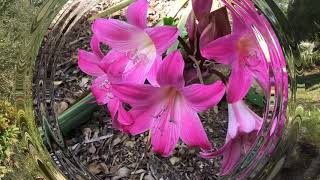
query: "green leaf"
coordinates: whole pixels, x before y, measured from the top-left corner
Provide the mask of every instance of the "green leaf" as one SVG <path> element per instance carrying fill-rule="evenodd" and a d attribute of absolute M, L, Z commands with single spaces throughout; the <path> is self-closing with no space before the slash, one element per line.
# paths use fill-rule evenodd
<path fill-rule="evenodd" d="M 179 29 L 180 35 L 183 39 L 184 38 L 188 35 L 185 26 L 189 15 L 192 10 L 192 5 L 193 4 L 189 3 L 186 9 L 185 8 L 180 18 L 178 19 L 180 19 L 177 23 L 177 28 Z M 178 49 L 179 43 L 177 40 L 176 43 L 171 46 L 168 50 L 168 54 Z"/>
<path fill-rule="evenodd" d="M 92 16 L 89 20 L 89 21 L 93 21 L 98 18 L 106 17 L 112 14 L 125 8 L 130 5 L 130 4 L 134 2 L 134 0 L 124 0 L 115 5 L 109 8 L 98 14 Z"/>
<path fill-rule="evenodd" d="M 172 26 L 176 26 L 177 25 L 177 21 L 172 17 L 164 17 L 163 20 L 163 24 L 165 25 Z"/>
<path fill-rule="evenodd" d="M 248 102 L 259 107 L 263 108 L 264 106 L 264 100 L 263 95 L 257 93 L 254 88 L 251 88 L 248 93 L 246 97 L 247 102 Z"/>
<path fill-rule="evenodd" d="M 228 109 L 228 103 L 226 101 L 222 101 L 221 103 L 220 101 L 220 108 L 222 109 L 226 109 L 224 110 Z"/>

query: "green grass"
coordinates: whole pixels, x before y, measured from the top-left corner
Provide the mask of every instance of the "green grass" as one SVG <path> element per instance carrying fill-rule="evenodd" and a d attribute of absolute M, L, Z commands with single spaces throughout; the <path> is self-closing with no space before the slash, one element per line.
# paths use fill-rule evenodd
<path fill-rule="evenodd" d="M 302 141 L 315 145 L 320 148 L 320 87 L 317 88 L 312 90 L 301 90 L 303 89 L 298 90 L 297 95 L 298 93 L 297 100 L 302 106 L 304 110 L 302 114 L 302 121 L 300 135 L 299 140 Z"/>

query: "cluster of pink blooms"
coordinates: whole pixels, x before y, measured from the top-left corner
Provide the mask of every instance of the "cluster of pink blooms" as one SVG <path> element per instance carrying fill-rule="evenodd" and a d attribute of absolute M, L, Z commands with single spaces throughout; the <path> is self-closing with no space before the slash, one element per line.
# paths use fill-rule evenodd
<path fill-rule="evenodd" d="M 151 137 L 152 151 L 168 157 L 173 151 L 179 139 L 189 146 L 200 147 L 202 151 L 201 156 L 207 158 L 223 155 L 221 174 L 226 174 L 232 169 L 242 153 L 248 152 L 255 140 L 258 132 L 262 128 L 263 119 L 253 112 L 245 103 L 244 99 L 253 83 L 257 82 L 262 88 L 266 87 L 268 74 L 266 64 L 267 60 L 254 31 L 249 22 L 244 22 L 237 12 L 229 9 L 227 5 L 214 11 L 211 11 L 213 0 L 192 0 L 193 10 L 188 19 L 186 25 L 188 36 L 188 41 L 193 54 L 187 54 L 178 50 L 168 54 L 165 52 L 178 40 L 179 30 L 174 26 L 167 26 L 147 27 L 147 16 L 148 4 L 147 0 L 137 0 L 128 7 L 126 15 L 127 22 L 114 19 L 96 19 L 92 26 L 93 34 L 90 46 L 93 52 L 80 50 L 78 62 L 79 66 L 83 72 L 94 77 L 94 81 L 91 87 L 91 91 L 96 98 L 97 103 L 102 105 L 106 104 L 111 115 L 114 127 L 124 132 L 134 135 L 150 131 Z M 225 95 L 228 106 L 228 127 L 225 145 L 218 150 L 214 151 L 197 113 L 203 112 L 217 105 Z M 197 55 L 203 60 L 216 62 L 220 64 L 229 65 L 231 72 L 227 81 L 219 80 L 209 84 L 196 83 L 188 84 L 185 64 L 190 55 Z M 106 45 L 111 49 L 106 55 L 101 51 L 100 42 Z M 231 27 L 229 19 L 230 14 L 232 18 Z"/>

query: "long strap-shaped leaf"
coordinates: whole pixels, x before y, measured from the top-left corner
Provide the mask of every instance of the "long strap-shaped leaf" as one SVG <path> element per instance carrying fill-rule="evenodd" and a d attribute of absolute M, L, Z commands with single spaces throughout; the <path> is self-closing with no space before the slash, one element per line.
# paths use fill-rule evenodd
<path fill-rule="evenodd" d="M 73 129 L 76 128 L 83 123 L 89 120 L 91 117 L 92 112 L 97 109 L 98 106 L 95 102 L 94 104 L 95 98 L 90 92 L 89 94 L 79 101 L 66 110 L 65 112 L 58 117 L 58 122 L 62 133 L 65 134 L 69 132 Z"/>
<path fill-rule="evenodd" d="M 91 17 L 89 20 L 92 21 L 98 18 L 105 17 L 106 17 L 116 12 L 125 8 L 131 4 L 134 0 L 125 0 L 109 8 L 102 12 Z"/>

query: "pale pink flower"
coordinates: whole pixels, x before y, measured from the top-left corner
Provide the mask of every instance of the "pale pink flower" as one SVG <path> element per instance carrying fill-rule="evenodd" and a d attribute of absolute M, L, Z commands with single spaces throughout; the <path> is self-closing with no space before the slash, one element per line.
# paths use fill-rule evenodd
<path fill-rule="evenodd" d="M 150 85 L 134 84 L 113 84 L 112 87 L 115 95 L 133 107 L 130 111 L 133 123 L 125 128 L 127 132 L 134 135 L 142 133 L 151 129 L 151 136 L 152 150 L 165 156 L 170 155 L 176 145 L 179 138 L 188 145 L 193 146 L 198 146 L 203 149 L 207 150 L 212 147 L 206 135 L 205 131 L 199 118 L 196 112 L 202 112 L 216 105 L 221 99 L 225 92 L 225 85 L 220 81 L 210 85 L 196 84 L 185 86 L 185 82 L 183 77 L 184 65 L 183 57 L 179 51 L 176 51 L 166 57 L 161 65 L 157 74 L 157 81 L 160 87 L 155 87 Z"/>

